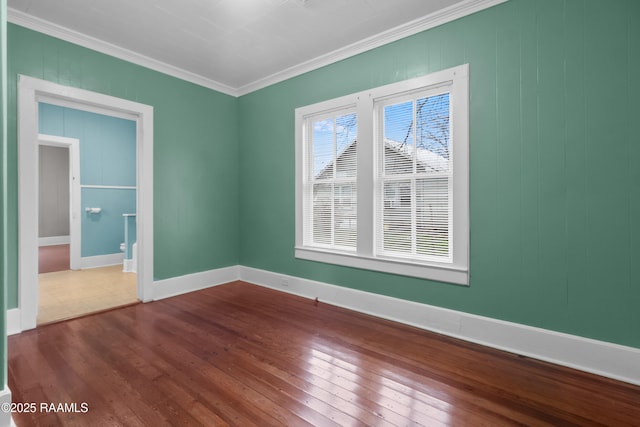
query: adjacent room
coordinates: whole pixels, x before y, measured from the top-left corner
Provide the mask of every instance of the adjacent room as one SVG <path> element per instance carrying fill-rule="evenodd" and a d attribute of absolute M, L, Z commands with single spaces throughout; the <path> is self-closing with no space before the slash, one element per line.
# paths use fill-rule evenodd
<path fill-rule="evenodd" d="M 311 425 L 316 426 L 635 425 L 640 417 L 640 285 L 634 270 L 640 255 L 640 146 L 635 125 L 640 109 L 640 2 L 633 0 L 217 0 L 91 1 L 0 0 L 2 97 L 2 306 L 5 311 L 0 425 Z M 81 278 L 100 302 L 119 301 L 71 315 L 43 318 L 42 274 L 96 272 L 109 267 L 115 274 L 94 282 Z M 57 294 L 74 300 L 80 285 L 65 277 Z M 126 299 L 120 300 L 115 277 L 126 278 Z"/>
<path fill-rule="evenodd" d="M 38 102 L 38 158 L 28 160 L 33 164 L 38 164 L 38 306 L 37 325 L 42 325 L 137 302 L 135 266 L 133 252 L 136 246 L 136 122 L 122 118 Z"/>

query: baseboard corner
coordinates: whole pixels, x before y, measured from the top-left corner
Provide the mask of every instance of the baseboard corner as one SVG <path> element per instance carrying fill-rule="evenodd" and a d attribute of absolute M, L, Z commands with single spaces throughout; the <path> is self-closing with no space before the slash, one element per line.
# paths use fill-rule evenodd
<path fill-rule="evenodd" d="M 153 300 L 159 300 L 182 294 L 199 290 L 238 280 L 239 276 L 238 269 L 239 266 L 235 265 L 226 267 L 166 279 L 155 281 L 154 285 Z"/>

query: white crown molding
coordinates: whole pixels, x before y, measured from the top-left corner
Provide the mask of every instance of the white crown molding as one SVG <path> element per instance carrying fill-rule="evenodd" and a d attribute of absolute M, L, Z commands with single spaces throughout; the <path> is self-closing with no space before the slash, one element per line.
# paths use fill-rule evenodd
<path fill-rule="evenodd" d="M 14 308 L 6 310 L 6 328 L 7 336 L 13 335 L 22 332 L 22 328 L 21 315 L 20 308 Z"/>
<path fill-rule="evenodd" d="M 70 236 L 66 235 L 67 236 L 57 236 L 43 237 L 39 237 L 38 242 L 39 247 L 46 246 L 51 246 L 69 244 L 70 242 Z"/>
<path fill-rule="evenodd" d="M 378 34 L 305 62 L 296 65 L 274 74 L 237 88 L 238 96 L 244 95 L 283 81 L 348 58 L 430 29 L 508 1 L 509 0 L 467 0 L 459 3 Z"/>
<path fill-rule="evenodd" d="M 188 71 L 107 42 L 30 15 L 12 8 L 7 7 L 7 21 L 14 24 L 75 44 L 102 53 L 157 71 L 161 73 L 233 96 L 237 96 L 237 90 L 229 86 Z"/>
<path fill-rule="evenodd" d="M 342 60 L 463 17 L 503 3 L 509 0 L 465 0 L 446 8 L 326 54 L 293 66 L 281 71 L 239 87 L 233 87 L 118 46 L 35 17 L 9 7 L 7 9 L 8 22 L 18 25 L 115 57 L 165 74 L 236 97 L 244 95 L 271 85 Z"/>

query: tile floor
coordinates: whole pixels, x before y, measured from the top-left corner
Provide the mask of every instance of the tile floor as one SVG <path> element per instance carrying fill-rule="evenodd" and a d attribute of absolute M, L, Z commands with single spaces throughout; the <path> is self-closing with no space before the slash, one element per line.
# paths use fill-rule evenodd
<path fill-rule="evenodd" d="M 82 270 L 70 270 L 39 274 L 39 306 L 37 324 L 42 325 L 109 309 L 114 307 L 132 304 L 137 302 L 135 273 L 124 273 L 120 265 Z"/>

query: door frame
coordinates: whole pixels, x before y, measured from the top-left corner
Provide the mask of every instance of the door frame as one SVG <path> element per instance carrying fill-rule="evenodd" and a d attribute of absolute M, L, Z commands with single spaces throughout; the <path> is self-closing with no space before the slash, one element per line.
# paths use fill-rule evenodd
<path fill-rule="evenodd" d="M 69 172 L 68 177 L 70 194 L 69 213 L 70 263 L 70 270 L 77 270 L 81 268 L 81 204 L 80 199 L 81 195 L 80 184 L 80 169 L 79 140 L 75 138 L 71 138 L 45 134 L 38 134 L 38 145 L 57 147 L 68 149 L 69 161 Z M 38 216 L 40 213 L 39 206 L 36 206 Z M 39 165 L 40 159 L 37 160 Z"/>
<path fill-rule="evenodd" d="M 38 222 L 37 200 L 38 194 L 38 103 L 43 102 L 132 120 L 136 122 L 137 186 L 137 231 L 138 251 L 137 274 L 137 296 L 141 301 L 146 302 L 153 300 L 153 107 L 148 105 L 78 88 L 70 87 L 24 75 L 18 75 L 18 229 L 19 234 L 18 273 L 18 288 L 21 331 L 35 328 L 38 308 L 38 240 L 37 236 Z"/>

